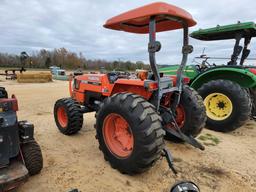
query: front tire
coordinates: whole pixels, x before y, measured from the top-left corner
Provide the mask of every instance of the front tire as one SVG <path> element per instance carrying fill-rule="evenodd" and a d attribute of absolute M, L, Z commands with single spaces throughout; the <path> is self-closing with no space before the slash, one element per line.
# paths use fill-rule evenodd
<path fill-rule="evenodd" d="M 41 170 L 43 166 L 43 159 L 40 147 L 36 141 L 34 140 L 31 141 L 27 143 L 23 144 L 22 143 L 21 149 L 22 153 L 26 168 L 27 168 L 30 175 L 34 175 L 40 173 Z"/>
<path fill-rule="evenodd" d="M 66 135 L 71 135 L 77 133 L 82 128 L 83 122 L 83 114 L 81 110 L 81 108 L 78 102 L 71 98 L 64 98 L 56 101 L 54 108 L 54 116 L 56 124 L 60 132 Z"/>
<path fill-rule="evenodd" d="M 141 173 L 150 167 L 154 162 L 160 158 L 162 150 L 164 147 L 164 131 L 161 125 L 161 117 L 155 112 L 155 107 L 140 96 L 129 93 L 119 93 L 105 99 L 103 104 L 96 114 L 96 127 L 97 133 L 96 137 L 99 143 L 99 147 L 103 152 L 105 160 L 109 161 L 110 165 L 122 173 L 131 174 Z"/>
<path fill-rule="evenodd" d="M 224 132 L 229 132 L 234 130 L 238 128 L 244 124 L 249 118 L 251 111 L 251 100 L 249 95 L 247 91 L 238 85 L 238 84 L 228 80 L 214 80 L 207 83 L 203 84 L 203 86 L 198 89 L 199 94 L 203 97 L 204 101 L 207 111 L 207 128 L 217 131 Z"/>
<path fill-rule="evenodd" d="M 206 121 L 206 115 L 205 106 L 204 106 L 202 97 L 193 89 L 186 85 L 184 85 L 182 90 L 180 102 L 176 110 L 176 121 L 181 131 L 186 135 L 194 137 L 194 138 L 198 136 L 201 132 L 205 125 Z M 182 141 L 180 139 L 167 132 L 165 139 L 173 141 L 178 142 Z M 169 124 L 165 125 L 165 129 L 173 129 L 172 124 L 168 123 Z"/>

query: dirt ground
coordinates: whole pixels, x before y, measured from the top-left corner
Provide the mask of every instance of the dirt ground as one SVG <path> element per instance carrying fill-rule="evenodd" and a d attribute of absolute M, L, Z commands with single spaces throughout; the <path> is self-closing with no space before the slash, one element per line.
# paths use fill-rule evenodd
<path fill-rule="evenodd" d="M 182 179 L 191 180 L 197 183 L 200 187 L 202 192 L 221 192 L 232 191 L 243 192 L 256 191 L 256 166 L 255 162 L 256 156 L 256 123 L 252 121 L 248 121 L 246 125 L 234 132 L 228 134 L 224 134 L 211 131 L 205 129 L 202 133 L 201 140 L 206 144 L 206 150 L 202 151 L 195 149 L 188 145 L 165 142 L 175 158 L 175 166 L 179 173 L 176 177 L 168 168 L 167 162 L 163 159 L 158 161 L 155 166 L 145 173 L 134 176 L 123 175 L 117 171 L 112 169 L 99 150 L 93 126 L 95 122 L 94 113 L 85 114 L 83 127 L 79 134 L 70 137 L 60 134 L 55 125 L 53 114 L 53 107 L 56 100 L 64 97 L 68 97 L 68 83 L 59 81 L 41 84 L 19 84 L 14 81 L 3 81 L 0 86 L 5 86 L 10 94 L 15 93 L 19 101 L 19 106 L 20 110 L 18 115 L 20 120 L 28 120 L 35 124 L 35 137 L 40 144 L 42 149 L 44 160 L 44 168 L 40 174 L 32 177 L 23 185 L 18 190 L 18 192 L 44 192 L 49 191 L 62 192 L 66 192 L 72 188 L 77 188 L 84 192 L 121 192 L 125 191 L 130 192 L 168 192 L 172 184 Z"/>

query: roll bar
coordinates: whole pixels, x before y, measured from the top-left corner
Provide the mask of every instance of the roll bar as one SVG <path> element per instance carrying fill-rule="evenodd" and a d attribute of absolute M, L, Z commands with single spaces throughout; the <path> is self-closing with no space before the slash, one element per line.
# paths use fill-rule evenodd
<path fill-rule="evenodd" d="M 186 65 L 188 57 L 188 54 L 192 53 L 193 49 L 193 48 L 189 43 L 189 32 L 188 25 L 184 20 L 174 17 L 168 16 L 164 16 L 165 18 L 166 19 L 181 23 L 183 27 L 183 39 L 182 56 L 182 60 L 179 68 L 177 72 L 177 80 L 176 85 L 179 95 L 179 97 L 175 97 L 178 98 L 174 100 L 177 100 L 173 102 L 173 108 L 176 108 L 178 103 L 180 99 L 180 94 L 182 90 L 182 84 L 184 69 Z M 157 66 L 155 53 L 161 50 L 161 45 L 159 41 L 156 41 L 156 20 L 154 16 L 152 16 L 151 18 L 150 16 L 149 31 L 149 41 L 148 48 L 150 65 L 155 78 L 158 83 L 159 87 L 158 92 L 158 98 L 161 98 L 161 80 Z M 159 103 L 158 102 L 157 108 L 159 107 Z"/>

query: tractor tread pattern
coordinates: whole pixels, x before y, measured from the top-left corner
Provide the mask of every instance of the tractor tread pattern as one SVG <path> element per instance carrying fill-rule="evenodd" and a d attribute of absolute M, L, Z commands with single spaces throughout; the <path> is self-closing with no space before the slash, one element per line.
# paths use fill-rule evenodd
<path fill-rule="evenodd" d="M 30 175 L 34 175 L 40 173 L 41 170 L 43 166 L 43 160 L 42 153 L 40 147 L 36 141 L 34 140 L 31 141 L 27 143 L 23 144 L 22 143 L 21 149 L 25 164 L 26 168 L 27 168 Z"/>
<path fill-rule="evenodd" d="M 255 88 L 251 88 L 250 91 L 251 98 L 252 102 L 252 110 L 251 114 L 253 119 L 255 119 L 256 117 L 256 89 Z"/>
<path fill-rule="evenodd" d="M 184 130 L 185 135 L 186 134 L 189 134 L 195 137 L 200 134 L 203 128 L 205 127 L 207 118 L 206 114 L 206 110 L 204 105 L 202 97 L 192 88 L 186 85 L 184 85 L 184 89 L 185 89 L 189 90 L 189 94 L 184 97 L 186 97 L 185 100 L 188 100 L 189 104 L 193 111 L 193 115 L 191 117 L 191 123 L 190 127 L 186 130 Z"/>
<path fill-rule="evenodd" d="M 195 137 L 197 137 L 205 126 L 207 117 L 206 116 L 206 110 L 203 101 L 202 97 L 192 88 L 187 85 L 183 85 L 183 89 L 180 103 L 184 108 L 186 115 L 185 119 L 185 123 L 181 130 L 185 135 L 189 135 Z M 182 141 L 178 138 L 172 135 L 167 133 L 166 135 L 166 139 L 176 142 Z"/>
<path fill-rule="evenodd" d="M 77 133 L 78 132 L 79 132 L 83 125 L 83 114 L 81 110 L 81 108 L 78 102 L 71 98 L 64 98 L 57 100 L 55 104 L 54 111 L 55 121 L 57 125 L 60 132 L 66 135 L 72 135 Z M 68 124 L 66 128 L 62 128 L 58 122 L 57 117 L 57 108 L 59 107 L 61 106 L 65 107 L 67 113 L 68 119 Z"/>
<path fill-rule="evenodd" d="M 232 96 L 235 96 L 235 108 L 237 111 L 235 115 L 231 118 L 225 120 L 220 123 L 217 124 L 216 121 L 212 120 L 208 118 L 206 123 L 206 127 L 213 130 L 223 132 L 230 132 L 240 127 L 248 120 L 251 113 L 251 111 L 252 105 L 250 96 L 247 90 L 243 88 L 238 84 L 229 80 L 226 80 L 220 79 L 218 80 L 214 80 L 204 84 L 198 90 L 199 94 L 203 97 L 207 97 L 203 95 L 205 94 L 211 90 L 216 89 L 224 91 L 228 91 Z"/>
<path fill-rule="evenodd" d="M 97 131 L 97 136 L 99 143 L 99 147 L 102 151 L 104 155 L 104 159 L 108 161 L 113 168 L 118 169 L 122 173 L 131 175 L 143 172 L 150 167 L 160 158 L 162 151 L 164 147 L 164 139 L 163 139 L 165 132 L 162 128 L 161 121 L 161 117 L 157 114 L 154 106 L 147 101 L 141 96 L 130 93 L 117 93 L 112 96 L 107 98 L 98 112 L 97 111 L 96 118 L 97 118 L 95 127 Z M 132 131 L 136 140 L 136 144 L 137 148 L 133 150 L 139 152 L 136 157 L 127 157 L 126 163 L 120 162 L 115 157 L 108 149 L 105 144 L 104 139 L 102 135 L 102 130 L 104 118 L 104 114 L 106 117 L 105 111 L 114 106 L 125 111 L 130 116 L 124 118 L 130 119 L 135 127 Z"/>

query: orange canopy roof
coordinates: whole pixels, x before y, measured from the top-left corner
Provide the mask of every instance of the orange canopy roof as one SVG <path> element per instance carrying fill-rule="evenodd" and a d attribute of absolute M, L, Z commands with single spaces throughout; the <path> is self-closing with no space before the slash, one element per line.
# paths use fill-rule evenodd
<path fill-rule="evenodd" d="M 188 23 L 189 27 L 196 25 L 196 21 L 194 21 L 190 13 L 180 8 L 166 3 L 158 2 L 154 3 L 134 9 L 114 17 L 110 19 L 105 23 L 104 27 L 111 29 L 129 32 L 136 33 L 149 33 L 149 21 L 151 16 L 156 16 L 156 32 L 179 29 L 183 27 L 179 22 L 168 20 L 163 16 L 170 16 L 178 18 L 183 20 Z"/>

